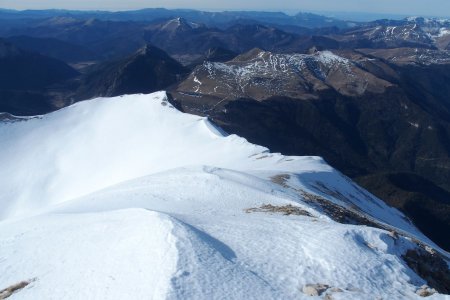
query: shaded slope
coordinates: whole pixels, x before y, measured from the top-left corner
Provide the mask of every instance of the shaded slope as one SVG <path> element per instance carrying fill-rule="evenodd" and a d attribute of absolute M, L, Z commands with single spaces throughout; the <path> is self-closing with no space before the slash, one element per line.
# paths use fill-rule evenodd
<path fill-rule="evenodd" d="M 55 59 L 43 56 L 39 54 L 24 51 L 19 49 L 7 42 L 0 40 L 0 89 L 7 90 L 25 90 L 42 89 L 52 84 L 66 80 L 75 76 L 77 72 L 64 63 Z"/>
<path fill-rule="evenodd" d="M 73 78 L 78 75 L 77 71 L 61 61 L 35 53 L 22 50 L 4 40 L 0 39 L 0 112 L 6 112 L 19 115 L 29 115 L 46 113 L 57 108 L 54 102 L 55 98 L 48 94 L 48 89 L 52 86 Z"/>
<path fill-rule="evenodd" d="M 373 190 L 378 196 L 383 197 L 388 204 L 399 209 L 414 220 L 417 227 L 419 228 L 432 239 L 439 242 L 443 248 L 450 249 L 450 242 L 446 237 L 450 229 L 450 192 L 437 186 L 433 183 L 415 174 L 409 173 L 389 173 L 364 176 L 356 179 L 358 183 L 365 187 L 369 190 Z"/>
<path fill-rule="evenodd" d="M 177 82 L 186 71 L 182 66 L 163 51 L 153 46 L 147 45 L 133 55 L 119 61 L 107 62 L 94 67 L 82 78 L 77 93 L 77 99 L 82 99 L 91 98 L 97 96 L 112 96 L 137 93 L 148 93 L 163 89 Z"/>
<path fill-rule="evenodd" d="M 66 42 L 61 41 L 53 38 L 37 38 L 25 36 L 15 36 L 7 38 L 7 40 L 24 50 L 40 53 L 40 54 L 60 60 L 70 63 L 87 61 L 91 61 L 97 58 L 95 54 L 88 50 L 83 47 Z"/>

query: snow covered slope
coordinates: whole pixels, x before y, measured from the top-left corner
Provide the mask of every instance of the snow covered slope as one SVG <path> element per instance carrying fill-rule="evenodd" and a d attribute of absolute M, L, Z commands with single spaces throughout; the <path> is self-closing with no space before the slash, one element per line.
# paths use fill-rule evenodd
<path fill-rule="evenodd" d="M 0 123 L 0 271 L 0 299 L 4 289 L 24 280 L 28 285 L 13 292 L 11 299 L 314 299 L 330 297 L 334 299 L 415 299 L 425 280 L 414 264 L 415 254 L 434 261 L 444 272 L 448 271 L 447 255 L 424 236 L 399 212 L 363 190 L 318 157 L 289 157 L 272 153 L 235 135 L 226 135 L 204 118 L 181 113 L 169 104 L 164 92 L 147 95 L 134 95 L 81 102 L 51 114 L 23 119 L 14 119 Z M 429 275 L 428 284 L 445 291 L 445 281 Z M 431 299 L 445 299 L 444 295 L 435 293 Z"/>

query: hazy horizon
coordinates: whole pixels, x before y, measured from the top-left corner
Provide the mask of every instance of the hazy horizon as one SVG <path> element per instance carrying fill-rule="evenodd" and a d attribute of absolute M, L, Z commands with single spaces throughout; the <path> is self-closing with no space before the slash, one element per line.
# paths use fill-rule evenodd
<path fill-rule="evenodd" d="M 111 11 L 132 10 L 148 8 L 187 9 L 192 9 L 210 11 L 239 10 L 270 11 L 278 11 L 292 13 L 303 11 L 331 14 L 335 13 L 356 14 L 394 15 L 403 16 L 412 15 L 444 17 L 450 17 L 450 1 L 446 0 L 430 0 L 425 3 L 423 0 L 343 0 L 338 3 L 334 0 L 324 0 L 320 1 L 314 0 L 285 0 L 270 3 L 253 0 L 246 1 L 234 0 L 229 0 L 224 4 L 219 4 L 204 0 L 194 0 L 190 1 L 174 0 L 165 1 L 161 0 L 154 1 L 140 0 L 119 1 L 115 0 L 68 0 L 64 2 L 53 0 L 16 0 L 13 2 L 9 0 L 0 0 L 0 8 L 21 10 L 30 9 L 57 9 L 80 10 L 104 10 Z"/>

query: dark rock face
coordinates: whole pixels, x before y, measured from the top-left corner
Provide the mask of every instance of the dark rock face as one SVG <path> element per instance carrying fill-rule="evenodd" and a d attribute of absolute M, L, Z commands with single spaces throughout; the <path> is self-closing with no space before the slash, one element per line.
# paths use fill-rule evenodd
<path fill-rule="evenodd" d="M 76 98 L 80 100 L 98 96 L 114 96 L 126 94 L 141 93 L 148 93 L 160 90 L 179 81 L 182 75 L 187 72 L 185 68 L 161 50 L 152 46 L 148 45 L 143 48 L 133 55 L 125 59 L 113 62 L 109 62 L 96 66 L 82 78 L 80 86 L 76 94 Z"/>
<path fill-rule="evenodd" d="M 450 271 L 446 262 L 441 256 L 436 253 L 430 253 L 423 249 L 420 248 L 416 249 L 411 249 L 406 252 L 403 256 L 403 258 L 407 264 L 414 272 L 427 281 L 428 284 L 440 293 L 445 294 L 450 294 Z"/>
<path fill-rule="evenodd" d="M 427 59 L 428 65 L 423 64 L 417 59 L 423 59 L 423 53 L 412 57 L 407 50 L 398 62 L 376 53 L 368 55 L 361 51 L 338 51 L 333 54 L 314 53 L 297 57 L 271 54 L 257 49 L 224 64 L 206 63 L 196 69 L 172 91 L 173 101 L 185 111 L 208 116 L 225 130 L 245 137 L 251 142 L 266 146 L 273 151 L 293 155 L 319 155 L 324 157 L 329 163 L 353 178 L 372 175 L 404 172 L 421 179 L 417 184 L 423 185 L 428 182 L 442 193 L 424 193 L 413 190 L 415 184 L 408 183 L 411 178 L 405 176 L 405 186 L 397 182 L 391 186 L 398 193 L 405 192 L 402 205 L 396 205 L 384 185 L 372 185 L 372 181 L 361 179 L 360 183 L 374 193 L 405 212 L 419 227 L 443 247 L 449 250 L 447 231 L 449 221 L 447 215 L 437 212 L 441 209 L 449 210 L 450 204 L 442 200 L 442 195 L 450 190 L 450 119 L 448 99 L 450 60 L 442 58 L 437 50 L 427 50 L 429 55 L 439 60 Z"/>

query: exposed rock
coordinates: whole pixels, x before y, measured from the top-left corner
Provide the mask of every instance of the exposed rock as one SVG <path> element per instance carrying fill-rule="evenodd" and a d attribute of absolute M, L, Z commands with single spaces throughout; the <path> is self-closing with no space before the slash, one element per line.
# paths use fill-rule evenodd
<path fill-rule="evenodd" d="M 302 292 L 305 294 L 309 296 L 319 296 L 323 294 L 330 286 L 325 284 L 308 284 L 304 286 L 303 285 Z"/>
<path fill-rule="evenodd" d="M 350 224 L 365 225 L 388 230 L 392 230 L 383 224 L 377 223 L 368 218 L 365 214 L 353 208 L 345 207 L 338 205 L 322 197 L 305 191 L 306 190 L 292 188 L 288 183 L 290 176 L 289 174 L 280 174 L 270 178 L 271 181 L 283 187 L 292 189 L 301 195 L 304 201 L 323 212 L 325 214 L 332 219 L 337 222 L 345 224 Z M 343 197 L 343 195 L 332 194 L 328 188 L 324 192 L 334 197 L 338 196 Z M 321 183 L 320 186 L 325 187 Z M 343 199 L 345 203 L 347 199 Z"/>
<path fill-rule="evenodd" d="M 436 290 L 429 287 L 425 285 L 416 291 L 416 294 L 422 297 L 427 297 L 432 295 L 436 293 Z"/>
<path fill-rule="evenodd" d="M 311 217 L 313 216 L 307 211 L 295 206 L 288 204 L 290 205 L 280 206 L 274 206 L 270 204 L 265 204 L 267 205 L 263 205 L 259 208 L 249 208 L 244 211 L 247 213 L 259 212 L 272 213 L 281 213 L 287 216 L 292 215 L 299 215 Z"/>
<path fill-rule="evenodd" d="M 0 300 L 5 299 L 9 297 L 18 291 L 19 291 L 29 285 L 34 279 L 33 280 L 25 281 L 20 282 L 10 286 L 2 290 L 0 290 Z"/>
<path fill-rule="evenodd" d="M 447 264 L 440 254 L 436 253 L 435 251 L 429 252 L 421 247 L 414 249 L 409 249 L 402 257 L 410 268 L 418 275 L 425 280 L 432 289 L 444 294 L 450 294 L 450 270 Z M 418 292 L 422 291 L 424 295 L 432 291 L 433 290 L 422 287 Z"/>
<path fill-rule="evenodd" d="M 390 230 L 388 234 L 389 234 L 389 236 L 393 238 L 395 240 L 396 240 L 400 237 L 399 236 L 398 232 L 394 230 Z"/>

